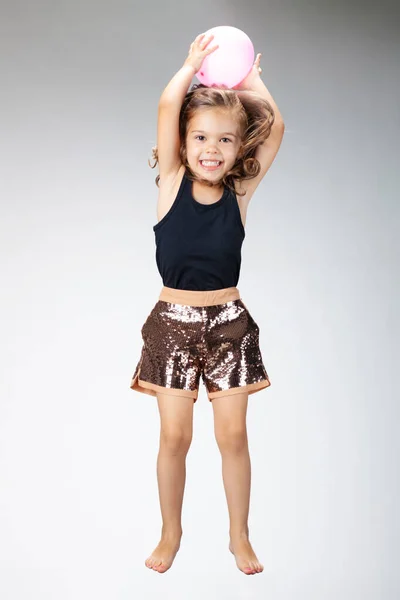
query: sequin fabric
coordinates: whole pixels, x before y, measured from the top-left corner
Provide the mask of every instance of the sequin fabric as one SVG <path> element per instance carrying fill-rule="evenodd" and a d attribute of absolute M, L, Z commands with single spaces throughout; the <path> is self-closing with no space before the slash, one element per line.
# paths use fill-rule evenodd
<path fill-rule="evenodd" d="M 270 385 L 259 347 L 259 328 L 241 299 L 236 299 L 222 304 L 207 306 L 192 306 L 159 300 L 155 305 L 141 329 L 143 343 L 141 355 L 132 379 L 131 388 L 154 396 L 160 387 L 171 393 L 175 390 L 185 391 L 196 400 L 201 376 L 205 384 L 209 399 L 226 393 L 238 393 L 244 390 L 252 393 Z"/>

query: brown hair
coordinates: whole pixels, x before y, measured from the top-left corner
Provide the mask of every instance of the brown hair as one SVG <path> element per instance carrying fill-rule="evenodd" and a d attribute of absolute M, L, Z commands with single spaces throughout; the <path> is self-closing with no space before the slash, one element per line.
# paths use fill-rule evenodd
<path fill-rule="evenodd" d="M 196 111 L 200 109 L 216 108 L 230 111 L 237 120 L 241 137 L 241 144 L 236 161 L 230 171 L 226 173 L 222 180 L 231 190 L 239 195 L 244 195 L 235 190 L 234 182 L 253 178 L 257 176 L 260 170 L 260 163 L 255 157 L 256 148 L 266 140 L 270 134 L 275 117 L 274 112 L 269 102 L 251 90 L 242 90 L 222 89 L 215 86 L 209 87 L 202 84 L 194 84 L 184 97 L 179 116 L 180 153 L 181 161 L 185 166 L 188 179 L 198 180 L 188 165 L 186 151 L 186 138 L 187 126 Z M 158 164 L 158 151 L 156 145 L 152 150 L 153 165 L 149 164 L 153 168 Z M 211 187 L 216 183 L 201 179 L 202 183 Z M 157 187 L 161 175 L 157 175 L 155 180 Z"/>

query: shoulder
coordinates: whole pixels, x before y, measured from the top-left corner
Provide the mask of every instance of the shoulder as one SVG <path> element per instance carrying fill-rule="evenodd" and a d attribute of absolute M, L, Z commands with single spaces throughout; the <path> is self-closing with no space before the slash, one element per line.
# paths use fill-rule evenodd
<path fill-rule="evenodd" d="M 176 172 L 172 172 L 167 175 L 164 175 L 159 181 L 159 192 L 157 206 L 157 214 L 158 222 L 162 220 L 164 216 L 168 213 L 174 203 L 174 202 L 183 183 L 183 179 L 185 174 L 185 168 L 182 164 Z"/>
<path fill-rule="evenodd" d="M 253 192 L 245 185 L 247 181 L 238 180 L 234 180 L 233 185 L 234 185 L 236 197 L 239 205 L 248 207 L 247 206 L 250 201 Z"/>
<path fill-rule="evenodd" d="M 260 171 L 255 177 L 238 182 L 235 182 L 236 191 L 238 190 L 245 195 L 241 196 L 243 202 L 249 202 L 255 191 L 268 171 L 275 159 L 281 144 L 285 129 L 283 121 L 281 121 L 276 123 L 272 126 L 270 135 L 264 142 L 257 147 L 254 156 L 258 161 L 260 165 Z"/>
<path fill-rule="evenodd" d="M 182 163 L 177 170 L 169 172 L 168 174 L 164 174 L 162 178 L 160 175 L 159 183 L 159 187 L 160 193 L 167 194 L 173 193 L 176 188 L 176 192 L 177 192 L 182 182 L 183 178 L 185 174 L 185 167 Z"/>

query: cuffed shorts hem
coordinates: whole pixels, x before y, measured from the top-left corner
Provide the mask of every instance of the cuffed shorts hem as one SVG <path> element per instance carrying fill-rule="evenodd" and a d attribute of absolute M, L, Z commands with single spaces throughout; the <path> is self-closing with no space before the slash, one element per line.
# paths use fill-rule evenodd
<path fill-rule="evenodd" d="M 188 397 L 193 399 L 195 403 L 198 397 L 199 390 L 185 390 L 177 388 L 164 387 L 142 380 L 136 375 L 131 382 L 130 388 L 135 391 L 157 397 L 157 392 L 169 395 L 176 396 Z M 215 392 L 207 392 L 207 395 L 210 402 L 215 398 L 239 394 L 246 392 L 250 395 L 270 386 L 271 384 L 269 379 L 264 380 L 243 386 L 222 390 Z"/>
<path fill-rule="evenodd" d="M 136 391 L 147 394 L 152 396 L 156 396 L 157 392 L 175 396 L 179 396 L 193 398 L 193 401 L 196 402 L 198 395 L 198 390 L 187 390 L 176 388 L 165 387 L 146 381 L 142 380 L 136 375 L 131 382 L 130 388 Z"/>
<path fill-rule="evenodd" d="M 249 395 L 262 390 L 270 386 L 271 384 L 269 378 L 261 381 L 250 384 L 243 386 L 228 389 L 215 392 L 207 392 L 210 401 L 215 398 L 243 393 L 247 392 Z"/>

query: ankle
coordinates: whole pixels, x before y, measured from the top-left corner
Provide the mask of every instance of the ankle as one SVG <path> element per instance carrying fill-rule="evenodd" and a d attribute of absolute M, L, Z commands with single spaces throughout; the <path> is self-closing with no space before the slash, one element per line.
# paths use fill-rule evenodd
<path fill-rule="evenodd" d="M 169 526 L 163 525 L 161 534 L 163 539 L 173 539 L 173 540 L 181 538 L 183 533 L 182 527 L 176 526 Z"/>
<path fill-rule="evenodd" d="M 231 527 L 229 531 L 230 538 L 233 539 L 239 539 L 237 538 L 249 540 L 249 530 L 248 526 L 243 526 L 241 527 Z"/>

